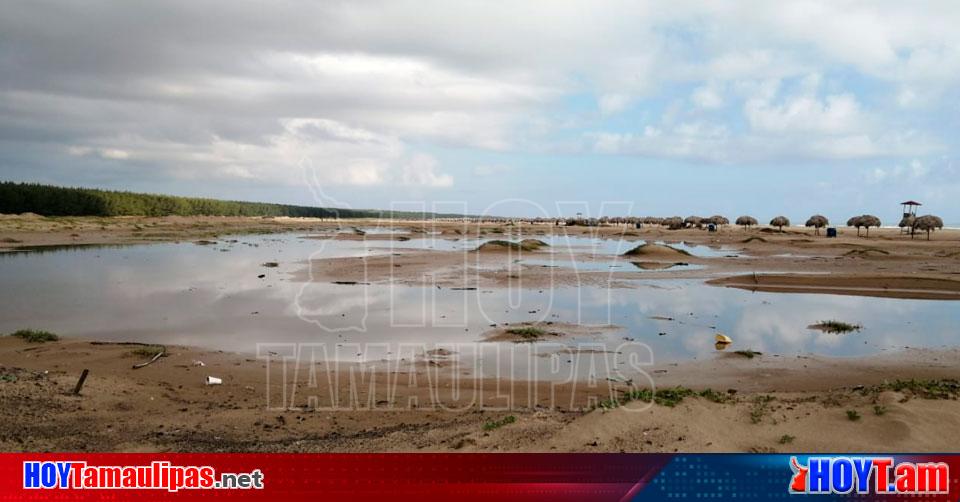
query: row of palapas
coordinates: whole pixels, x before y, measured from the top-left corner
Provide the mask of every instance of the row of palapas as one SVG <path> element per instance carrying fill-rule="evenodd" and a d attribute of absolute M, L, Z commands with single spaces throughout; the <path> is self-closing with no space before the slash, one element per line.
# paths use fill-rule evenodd
<path fill-rule="evenodd" d="M 717 215 L 709 217 L 690 216 L 683 219 L 677 217 L 642 219 L 641 223 L 656 224 L 666 226 L 671 229 L 690 228 L 703 228 L 711 224 L 718 226 L 729 224 L 729 220 L 722 216 Z M 917 231 L 926 231 L 929 240 L 930 231 L 943 228 L 943 222 L 940 217 L 933 215 L 914 216 L 906 214 L 897 225 L 902 229 L 909 229 L 912 236 Z M 861 228 L 866 229 L 867 236 L 871 227 L 881 227 L 881 221 L 877 216 L 865 214 L 847 219 L 846 226 L 857 228 L 858 236 Z M 805 226 L 814 228 L 819 235 L 819 229 L 829 226 L 829 218 L 818 214 L 812 216 L 806 221 Z M 755 217 L 745 215 L 737 218 L 734 224 L 747 228 L 758 225 L 758 221 Z M 782 229 L 791 225 L 789 218 L 782 216 L 776 216 L 768 222 L 770 226 Z"/>
<path fill-rule="evenodd" d="M 509 224 L 521 223 L 565 225 L 571 226 L 634 225 L 639 227 L 643 225 L 664 226 L 671 230 L 690 228 L 702 229 L 712 225 L 719 227 L 730 224 L 730 220 L 720 214 L 708 217 L 690 216 L 684 218 L 679 216 L 665 217 L 613 216 L 595 217 L 581 217 L 561 219 L 551 218 L 541 218 L 504 219 Z M 943 228 L 942 218 L 933 215 L 915 216 L 907 215 L 897 224 L 901 229 L 910 230 L 911 236 L 918 231 L 926 231 L 929 239 L 930 231 Z M 881 227 L 881 221 L 877 216 L 865 214 L 847 219 L 847 226 L 857 228 L 858 236 L 861 229 L 866 229 L 867 236 L 871 227 Z M 814 228 L 819 235 L 819 229 L 830 225 L 827 217 L 818 214 L 812 216 L 806 221 L 805 226 Z M 745 215 L 737 218 L 734 224 L 747 228 L 758 225 L 758 220 L 751 216 Z M 770 226 L 782 229 L 791 225 L 789 218 L 782 216 L 776 216 L 768 222 Z M 478 220 L 482 222 L 495 220 Z"/>

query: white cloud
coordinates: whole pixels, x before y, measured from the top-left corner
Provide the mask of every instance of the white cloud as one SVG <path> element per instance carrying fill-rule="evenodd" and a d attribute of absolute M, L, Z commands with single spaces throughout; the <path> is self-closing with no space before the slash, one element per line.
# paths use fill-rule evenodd
<path fill-rule="evenodd" d="M 908 88 L 902 88 L 897 95 L 897 101 L 898 105 L 905 108 L 910 107 L 918 102 L 918 96 L 912 89 Z"/>
<path fill-rule="evenodd" d="M 926 176 L 930 171 L 928 166 L 924 165 L 921 161 L 915 159 L 911 161 L 910 166 L 911 171 L 914 177 L 921 178 Z"/>
<path fill-rule="evenodd" d="M 720 162 L 728 160 L 729 148 L 731 139 L 729 131 L 723 126 L 701 122 L 681 123 L 666 131 L 652 126 L 646 126 L 641 134 L 600 132 L 590 133 L 585 136 L 591 143 L 592 150 L 598 153 L 693 159 L 703 159 Z"/>
<path fill-rule="evenodd" d="M 805 94 L 788 98 L 781 103 L 773 103 L 763 99 L 752 99 L 745 102 L 744 113 L 753 129 L 765 132 L 810 132 L 831 134 L 858 131 L 863 128 L 865 121 L 856 98 L 850 94 L 831 95 L 821 100 L 812 95 Z"/>
<path fill-rule="evenodd" d="M 599 103 L 599 107 L 602 114 L 607 115 L 615 114 L 625 110 L 632 100 L 630 95 L 623 93 L 608 93 L 600 96 Z"/>
<path fill-rule="evenodd" d="M 404 165 L 401 177 L 401 182 L 408 185 L 413 185 L 429 187 L 448 187 L 453 185 L 453 177 L 446 174 L 439 174 L 435 171 L 439 163 L 432 157 L 425 154 L 416 154 Z"/>
<path fill-rule="evenodd" d="M 786 81 L 778 79 L 742 80 L 733 83 L 732 92 L 743 100 L 742 111 L 747 128 L 730 127 L 731 118 L 712 117 L 709 121 L 700 117 L 698 110 L 721 106 L 725 103 L 717 91 L 720 84 L 712 81 L 694 89 L 691 95 L 692 109 L 677 108 L 677 102 L 663 110 L 659 124 L 651 123 L 643 126 L 643 134 L 595 131 L 585 134 L 594 152 L 672 158 L 720 163 L 737 162 L 789 161 L 799 159 L 844 160 L 931 154 L 942 150 L 942 145 L 928 134 L 901 126 L 892 120 L 865 110 L 856 96 L 850 93 L 825 93 L 823 89 L 832 89 L 835 85 L 817 71 Z"/>
<path fill-rule="evenodd" d="M 114 148 L 106 148 L 99 151 L 100 155 L 105 158 L 110 159 L 121 160 L 129 158 L 129 153 L 123 150 Z"/>
<path fill-rule="evenodd" d="M 92 148 L 84 146 L 78 146 L 75 145 L 67 147 L 67 151 L 70 155 L 77 156 L 84 156 L 89 154 L 93 152 Z"/>
<path fill-rule="evenodd" d="M 896 183 L 900 184 L 904 183 L 919 184 L 930 174 L 931 170 L 930 166 L 918 159 L 914 159 L 906 164 L 898 164 L 892 167 L 887 168 L 877 167 L 868 171 L 868 181 L 873 184 L 880 184 L 888 182 Z"/>
<path fill-rule="evenodd" d="M 116 148 L 95 148 L 88 146 L 72 145 L 67 148 L 68 154 L 79 157 L 86 156 L 95 155 L 105 159 L 120 160 L 128 159 L 130 156 L 129 152 Z"/>
<path fill-rule="evenodd" d="M 302 183 L 299 165 L 306 159 L 313 168 L 313 181 L 326 185 L 355 186 L 373 186 L 395 183 L 412 186 L 445 187 L 453 185 L 453 177 L 439 171 L 438 161 L 427 155 L 413 151 L 399 138 L 378 133 L 330 119 L 297 117 L 279 120 L 280 130 L 265 137 L 263 141 L 247 142 L 215 137 L 208 143 L 177 143 L 127 135 L 108 139 L 112 145 L 123 145 L 123 150 L 115 147 L 78 146 L 70 147 L 68 153 L 81 156 L 95 155 L 110 159 L 134 158 L 142 162 L 186 167 L 170 170 L 170 176 L 187 180 L 200 180 L 206 177 L 251 179 L 287 185 Z"/>
<path fill-rule="evenodd" d="M 714 109 L 722 107 L 724 105 L 724 101 L 723 97 L 718 89 L 711 85 L 708 85 L 699 87 L 692 92 L 691 99 L 697 106 L 707 109 Z"/>

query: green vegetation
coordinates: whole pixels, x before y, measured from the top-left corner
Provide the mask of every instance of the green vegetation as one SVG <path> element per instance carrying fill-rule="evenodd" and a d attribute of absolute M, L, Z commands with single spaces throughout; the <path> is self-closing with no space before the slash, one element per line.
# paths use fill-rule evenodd
<path fill-rule="evenodd" d="M 852 324 L 840 321 L 832 320 L 825 321 L 821 321 L 808 327 L 811 329 L 816 329 L 828 333 L 845 333 L 862 330 L 862 326 L 858 324 Z"/>
<path fill-rule="evenodd" d="M 875 415 L 880 416 L 884 415 L 887 411 L 887 407 L 880 405 L 874 405 L 873 410 Z"/>
<path fill-rule="evenodd" d="M 710 401 L 717 403 L 724 403 L 729 400 L 729 396 L 721 392 L 717 392 L 709 388 L 699 393 L 700 397 L 704 398 Z"/>
<path fill-rule="evenodd" d="M 740 355 L 749 359 L 750 359 L 763 354 L 760 352 L 754 351 L 750 349 L 745 349 L 747 350 L 740 350 L 733 352 L 736 354 Z"/>
<path fill-rule="evenodd" d="M 909 380 L 897 380 L 891 383 L 885 383 L 870 389 L 875 392 L 890 390 L 898 392 L 907 392 L 913 395 L 926 399 L 957 399 L 960 394 L 960 381 L 953 379 L 930 380 L 916 379 Z"/>
<path fill-rule="evenodd" d="M 453 217 L 461 215 L 371 210 L 359 210 L 234 201 L 103 190 L 97 189 L 61 187 L 29 183 L 0 182 L 0 213 L 15 214 L 28 212 L 46 216 L 195 216 L 199 215 L 220 216 L 259 216 L 274 217 L 279 216 L 329 218 L 362 218 Z"/>
<path fill-rule="evenodd" d="M 518 336 L 524 339 L 528 339 L 530 340 L 544 338 L 548 333 L 547 331 L 537 327 L 531 326 L 525 326 L 523 327 L 516 327 L 507 329 L 507 333 L 513 335 Z"/>
<path fill-rule="evenodd" d="M 778 443 L 782 445 L 789 444 L 790 444 L 795 440 L 795 436 L 790 435 L 788 434 L 784 434 L 779 438 Z"/>
<path fill-rule="evenodd" d="M 728 400 L 727 396 L 711 389 L 698 392 L 688 388 L 679 386 L 655 391 L 649 389 L 634 389 L 623 393 L 622 397 L 604 400 L 597 404 L 594 408 L 609 409 L 621 406 L 633 401 L 653 402 L 661 406 L 674 407 L 688 397 L 701 397 L 717 403 L 722 403 Z"/>
<path fill-rule="evenodd" d="M 678 387 L 659 390 L 654 394 L 653 399 L 656 404 L 669 407 L 673 407 L 683 401 L 683 399 L 687 397 L 696 396 L 696 392 L 689 389 L 677 386 Z"/>
<path fill-rule="evenodd" d="M 21 329 L 10 334 L 10 335 L 24 340 L 31 343 L 42 343 L 55 341 L 59 341 L 59 336 L 53 333 L 43 330 Z"/>
<path fill-rule="evenodd" d="M 491 431 L 497 429 L 506 425 L 511 424 L 516 422 L 516 416 L 510 415 L 499 420 L 495 420 L 486 422 L 483 426 L 483 430 L 487 431 Z"/>
<path fill-rule="evenodd" d="M 861 417 L 859 413 L 855 410 L 846 410 L 846 415 L 849 421 L 856 421 L 860 420 Z"/>
<path fill-rule="evenodd" d="M 754 398 L 750 414 L 751 423 L 756 424 L 761 423 L 768 410 L 768 404 L 775 400 L 774 396 L 764 395 L 759 395 Z"/>

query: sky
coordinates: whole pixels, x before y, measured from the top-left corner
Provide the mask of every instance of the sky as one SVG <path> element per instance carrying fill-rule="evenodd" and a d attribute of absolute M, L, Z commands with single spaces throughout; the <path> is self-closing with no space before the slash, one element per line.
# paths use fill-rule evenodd
<path fill-rule="evenodd" d="M 797 222 L 819 212 L 838 222 L 868 212 L 896 225 L 902 200 L 915 199 L 950 224 L 960 216 L 960 2 L 846 1 L 615 2 L 611 1 L 275 1 L 271 2 L 174 0 L 161 2 L 11 0 L 0 3 L 0 179 L 233 199 L 360 208 L 391 208 L 534 216 L 573 215 L 753 215 L 762 221 L 782 213 Z"/>

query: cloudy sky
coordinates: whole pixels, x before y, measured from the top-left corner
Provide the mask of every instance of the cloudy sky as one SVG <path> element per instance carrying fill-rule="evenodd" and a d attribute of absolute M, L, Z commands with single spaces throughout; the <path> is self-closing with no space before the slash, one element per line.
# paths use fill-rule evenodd
<path fill-rule="evenodd" d="M 0 179 L 303 204 L 336 203 L 357 207 L 409 207 L 422 200 L 430 208 L 502 213 L 566 212 L 656 214 L 753 214 L 765 220 L 780 212 L 798 220 L 820 211 L 837 221 L 867 211 L 895 224 L 900 200 L 913 197 L 950 223 L 960 219 L 960 2 L 844 1 L 639 2 L 285 1 L 264 2 L 175 0 L 162 2 L 9 0 L 0 4 Z"/>

